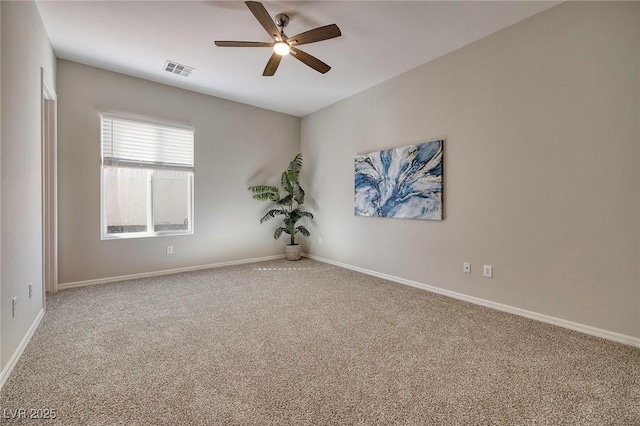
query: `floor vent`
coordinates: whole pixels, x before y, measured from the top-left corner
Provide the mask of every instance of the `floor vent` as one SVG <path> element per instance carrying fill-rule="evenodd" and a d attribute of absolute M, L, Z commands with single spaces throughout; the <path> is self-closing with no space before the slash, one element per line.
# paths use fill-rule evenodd
<path fill-rule="evenodd" d="M 164 66 L 164 70 L 168 72 L 188 77 L 195 69 L 191 67 L 177 63 L 177 62 L 167 60 Z"/>

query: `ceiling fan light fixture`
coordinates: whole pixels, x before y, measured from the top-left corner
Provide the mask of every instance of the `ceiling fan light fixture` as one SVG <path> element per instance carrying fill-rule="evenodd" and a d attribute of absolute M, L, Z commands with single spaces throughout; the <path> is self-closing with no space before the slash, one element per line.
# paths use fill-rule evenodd
<path fill-rule="evenodd" d="M 283 42 L 279 42 L 274 44 L 274 49 L 275 53 L 276 53 L 283 56 L 289 54 L 290 52 L 290 47 L 287 43 Z"/>

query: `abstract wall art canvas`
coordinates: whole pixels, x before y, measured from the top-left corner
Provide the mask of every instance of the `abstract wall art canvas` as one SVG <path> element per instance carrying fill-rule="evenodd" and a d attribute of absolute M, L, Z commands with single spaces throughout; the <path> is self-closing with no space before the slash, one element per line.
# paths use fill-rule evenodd
<path fill-rule="evenodd" d="M 355 156 L 355 216 L 364 216 L 441 220 L 442 220 L 443 156 L 443 139 L 430 142 Z"/>

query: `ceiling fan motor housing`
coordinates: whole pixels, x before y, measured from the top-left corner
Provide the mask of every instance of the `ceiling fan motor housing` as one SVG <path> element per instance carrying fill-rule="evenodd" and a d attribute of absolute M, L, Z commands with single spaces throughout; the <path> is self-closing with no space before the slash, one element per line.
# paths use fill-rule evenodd
<path fill-rule="evenodd" d="M 290 18 L 287 14 L 280 13 L 275 16 L 275 22 L 278 27 L 285 28 L 288 24 L 290 20 Z"/>

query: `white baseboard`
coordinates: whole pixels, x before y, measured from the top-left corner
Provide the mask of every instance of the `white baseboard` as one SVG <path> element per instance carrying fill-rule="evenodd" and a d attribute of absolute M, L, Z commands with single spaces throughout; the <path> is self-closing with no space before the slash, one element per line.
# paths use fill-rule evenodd
<path fill-rule="evenodd" d="M 41 309 L 30 327 L 20 343 L 4 368 L 0 373 L 0 390 L 3 387 L 28 344 L 44 316 L 45 310 Z"/>
<path fill-rule="evenodd" d="M 640 348 L 640 338 L 630 336 L 602 329 L 543 314 L 471 296 L 394 276 L 339 262 L 317 256 L 310 254 L 304 253 L 303 256 L 319 261 L 359 272 L 402 284 L 426 290 L 435 293 L 486 307 L 562 327 L 594 336 Z"/>
<path fill-rule="evenodd" d="M 179 268 L 150 272 L 103 278 L 65 283 L 58 284 L 58 290 L 62 290 L 72 288 L 100 284 L 110 283 L 135 279 L 145 278 L 179 273 L 207 269 L 251 263 L 259 262 L 278 259 L 285 258 L 286 254 L 263 257 L 231 261 L 195 266 Z"/>

